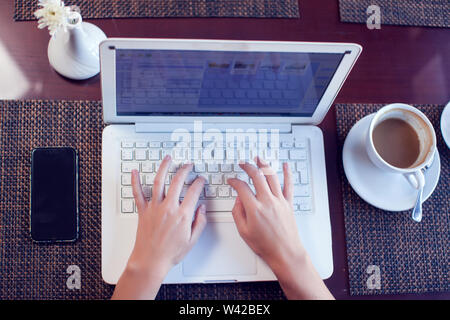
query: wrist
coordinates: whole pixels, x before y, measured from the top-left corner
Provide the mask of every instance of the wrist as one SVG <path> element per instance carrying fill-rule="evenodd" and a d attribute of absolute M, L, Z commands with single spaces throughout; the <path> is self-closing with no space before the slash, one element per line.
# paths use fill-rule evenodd
<path fill-rule="evenodd" d="M 166 268 L 164 268 L 160 265 L 146 264 L 142 263 L 142 260 L 137 259 L 132 255 L 129 260 L 124 271 L 121 276 L 117 284 L 112 299 L 155 299 L 161 285 L 166 275 Z"/>
<path fill-rule="evenodd" d="M 161 259 L 151 257 L 143 258 L 133 253 L 132 253 L 126 267 L 127 272 L 141 276 L 144 279 L 151 278 L 162 282 L 171 268 L 170 264 Z"/>
<path fill-rule="evenodd" d="M 303 272 L 309 269 L 313 265 L 307 253 L 303 248 L 299 248 L 299 249 L 289 253 L 282 254 L 276 259 L 272 262 L 269 265 L 276 276 L 280 281 L 293 275 L 293 273 Z"/>
<path fill-rule="evenodd" d="M 315 269 L 311 260 L 305 250 L 303 250 L 287 259 L 281 260 L 280 263 L 274 265 L 273 270 L 285 294 L 288 299 L 333 299 L 332 295 L 327 288 Z"/>

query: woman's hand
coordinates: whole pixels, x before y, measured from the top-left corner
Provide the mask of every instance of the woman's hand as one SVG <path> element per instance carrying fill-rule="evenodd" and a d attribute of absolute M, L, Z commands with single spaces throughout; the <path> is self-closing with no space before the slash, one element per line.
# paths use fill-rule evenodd
<path fill-rule="evenodd" d="M 303 255 L 305 252 L 301 244 L 293 211 L 293 184 L 290 170 L 287 163 L 283 163 L 284 181 L 284 187 L 282 191 L 277 175 L 269 165 L 257 157 L 256 162 L 259 168 L 247 163 L 240 165 L 253 181 L 256 193 L 255 195 L 246 182 L 238 179 L 229 179 L 228 182 L 238 193 L 232 213 L 240 234 L 246 242 L 273 270 L 277 270 L 293 256 Z"/>
<path fill-rule="evenodd" d="M 202 204 L 196 211 L 195 209 L 205 182 L 204 177 L 198 177 L 189 188 L 182 202 L 180 204 L 180 195 L 188 174 L 192 169 L 192 164 L 188 164 L 179 169 L 172 180 L 166 196 L 165 195 L 165 181 L 172 161 L 168 155 L 162 162 L 155 177 L 150 203 L 145 199 L 139 179 L 138 171 L 132 171 L 132 185 L 134 198 L 138 213 L 138 224 L 135 244 L 124 273 L 118 283 L 113 298 L 154 298 L 162 281 L 170 269 L 181 261 L 197 241 L 206 224 L 205 208 Z"/>
<path fill-rule="evenodd" d="M 251 178 L 256 192 L 254 193 L 246 183 L 238 179 L 229 179 L 228 183 L 239 193 L 232 212 L 238 231 L 244 240 L 269 266 L 277 277 L 287 297 L 291 299 L 332 299 L 333 297 L 326 287 L 313 265 L 306 251 L 301 244 L 293 211 L 293 185 L 291 172 L 287 163 L 283 163 L 284 187 L 282 191 L 277 175 L 270 166 L 260 159 L 256 158 L 257 167 L 246 163 L 240 166 Z"/>

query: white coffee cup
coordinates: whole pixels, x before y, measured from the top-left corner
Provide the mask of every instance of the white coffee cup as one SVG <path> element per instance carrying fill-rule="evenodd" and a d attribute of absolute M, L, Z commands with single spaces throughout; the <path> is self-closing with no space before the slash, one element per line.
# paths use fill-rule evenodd
<path fill-rule="evenodd" d="M 404 175 L 413 188 L 420 189 L 424 187 L 425 183 L 425 179 L 422 170 L 425 166 L 431 164 L 436 150 L 436 137 L 435 132 L 431 123 L 425 115 L 417 109 L 409 105 L 398 103 L 394 103 L 386 106 L 380 109 L 372 119 L 367 133 L 366 142 L 366 149 L 369 157 L 375 165 L 384 171 L 394 173 L 398 173 Z M 374 144 L 373 133 L 378 124 L 388 119 L 401 119 L 408 123 L 414 130 L 417 134 L 420 146 L 417 158 L 410 166 L 403 168 L 394 166 L 381 157 Z"/>

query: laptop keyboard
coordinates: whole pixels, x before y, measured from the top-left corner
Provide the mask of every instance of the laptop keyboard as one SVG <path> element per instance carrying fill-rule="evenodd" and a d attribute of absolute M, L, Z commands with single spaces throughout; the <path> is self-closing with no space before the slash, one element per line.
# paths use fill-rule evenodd
<path fill-rule="evenodd" d="M 242 144 L 238 147 L 235 143 L 226 145 L 210 144 L 206 142 L 191 142 L 191 145 L 176 143 L 172 141 L 163 141 L 125 140 L 120 142 L 121 150 L 121 175 L 120 179 L 121 213 L 126 214 L 133 214 L 137 213 L 131 186 L 131 171 L 135 169 L 140 172 L 140 179 L 145 197 L 150 201 L 156 173 L 163 158 L 168 154 L 172 156 L 173 162 L 165 181 L 165 192 L 169 187 L 170 183 L 181 164 L 189 159 L 194 165 L 193 169 L 186 179 L 180 198 L 184 198 L 188 188 L 198 175 L 202 175 L 207 181 L 200 197 L 200 202 L 206 204 L 207 211 L 231 211 L 238 193 L 225 182 L 230 178 L 238 178 L 248 183 L 250 188 L 255 191 L 253 182 L 238 164 L 244 160 L 254 164 L 252 159 L 259 154 L 264 159 L 271 159 L 270 163 L 276 172 L 282 186 L 284 180 L 282 168 L 282 162 L 288 162 L 291 170 L 294 186 L 294 211 L 295 215 L 308 214 L 313 214 L 312 197 L 310 178 L 310 157 L 308 140 L 295 140 L 290 136 L 284 135 L 277 147 L 269 143 L 261 145 Z"/>

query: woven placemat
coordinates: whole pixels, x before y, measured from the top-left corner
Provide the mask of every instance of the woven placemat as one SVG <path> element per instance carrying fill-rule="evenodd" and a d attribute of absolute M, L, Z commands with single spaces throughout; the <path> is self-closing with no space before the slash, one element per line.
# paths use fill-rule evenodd
<path fill-rule="evenodd" d="M 437 27 L 450 27 L 450 0 L 359 0 L 339 0 L 341 22 L 365 23 L 370 15 L 372 15 L 367 13 L 368 6 L 375 5 L 380 6 L 381 16 L 381 24 L 394 25 L 420 26 Z"/>
<path fill-rule="evenodd" d="M 217 0 L 213 1 L 207 0 L 67 0 L 63 2 L 67 5 L 76 5 L 80 8 L 83 18 L 115 18 L 160 17 L 236 17 L 259 18 L 299 18 L 299 13 L 298 0 Z M 15 20 L 34 20 L 33 12 L 37 9 L 38 0 L 15 0 Z"/>
<path fill-rule="evenodd" d="M 433 194 L 423 205 L 424 215 L 421 224 L 411 220 L 411 212 L 389 213 L 378 209 L 366 203 L 355 193 L 349 184 L 341 166 L 347 254 L 350 292 L 353 295 L 439 292 L 450 291 L 450 254 L 449 250 L 450 242 L 450 207 L 449 203 L 450 185 L 450 152 L 443 140 L 440 130 L 440 116 L 444 107 L 436 105 L 421 105 L 416 107 L 427 115 L 434 127 L 436 132 L 441 162 L 441 173 L 440 180 Z M 357 121 L 369 114 L 376 112 L 383 105 L 337 104 L 336 109 L 338 136 L 341 150 L 348 132 Z M 375 281 L 377 277 L 379 281 L 379 287 Z M 369 280 L 371 275 L 375 276 Z"/>
<path fill-rule="evenodd" d="M 115 287 L 105 284 L 101 277 L 101 136 L 103 127 L 101 102 L 83 101 L 11 101 L 0 101 L 0 300 L 5 299 L 109 299 Z M 80 239 L 73 244 L 41 245 L 32 242 L 29 231 L 30 158 L 32 149 L 40 146 L 73 146 L 79 153 L 79 185 Z M 277 282 L 263 282 L 259 283 L 170 285 L 163 285 L 158 295 L 157 299 L 283 299 L 284 295 Z M 77 265 L 81 272 L 81 289 L 69 289 L 66 283 L 70 275 L 66 271 L 70 265 Z"/>

